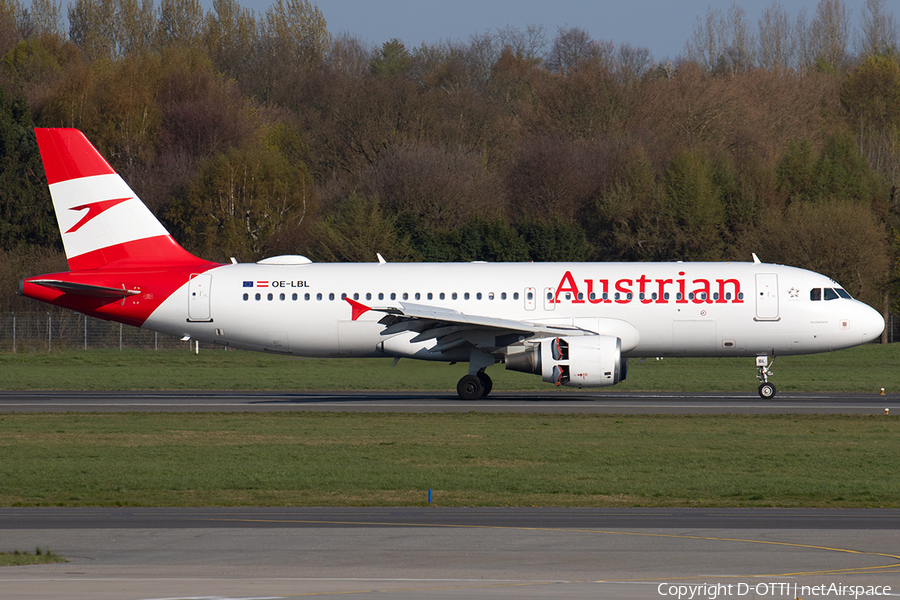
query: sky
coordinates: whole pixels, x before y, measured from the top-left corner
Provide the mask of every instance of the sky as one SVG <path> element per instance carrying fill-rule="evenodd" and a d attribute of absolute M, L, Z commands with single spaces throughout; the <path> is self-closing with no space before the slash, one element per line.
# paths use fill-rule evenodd
<path fill-rule="evenodd" d="M 648 48 L 657 61 L 680 56 L 692 34 L 698 16 L 705 17 L 709 6 L 726 12 L 734 1 L 698 0 L 456 0 L 451 2 L 428 0 L 310 0 L 322 11 L 332 36 L 347 33 L 378 46 L 394 38 L 401 39 L 409 49 L 425 42 L 430 44 L 443 40 L 466 42 L 471 35 L 493 32 L 508 25 L 521 29 L 531 24 L 544 26 L 547 39 L 551 41 L 559 28 L 576 27 L 583 29 L 595 40 L 611 40 L 617 45 L 627 42 L 634 46 Z M 773 4 L 773 0 L 739 0 L 754 30 L 763 10 Z M 809 22 L 819 1 L 780 0 L 779 4 L 794 18 L 805 6 Z M 266 0 L 243 0 L 241 5 L 264 13 L 270 2 Z M 865 0 L 847 0 L 855 27 Z"/>

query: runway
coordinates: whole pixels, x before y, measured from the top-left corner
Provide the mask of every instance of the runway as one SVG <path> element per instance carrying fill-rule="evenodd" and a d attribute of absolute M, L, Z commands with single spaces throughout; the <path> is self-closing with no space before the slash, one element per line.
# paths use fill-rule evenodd
<path fill-rule="evenodd" d="M 879 589 L 895 596 L 900 587 L 900 556 L 896 545 L 900 511 L 728 509 L 503 509 L 355 508 L 195 509 L 1 509 L 0 530 L 4 545 L 29 548 L 39 545 L 70 558 L 67 564 L 0 569 L 0 598 L 134 599 L 167 598 L 284 598 L 347 595 L 362 598 L 659 598 L 677 595 L 679 586 L 707 587 L 720 586 L 717 597 L 770 598 L 811 598 L 813 587 L 835 585 Z"/>
<path fill-rule="evenodd" d="M 559 393 L 533 392 L 497 393 L 478 401 L 462 401 L 453 392 L 299 392 L 295 393 L 273 392 L 136 391 L 132 392 L 78 391 L 1 391 L 0 396 L 0 412 L 149 412 L 226 411 L 433 412 L 591 413 L 624 414 L 884 414 L 886 409 L 892 414 L 900 415 L 900 394 L 854 393 L 780 393 L 775 399 L 763 400 L 753 393 L 738 394 L 658 392 L 621 392 L 613 393 L 563 392 Z"/>

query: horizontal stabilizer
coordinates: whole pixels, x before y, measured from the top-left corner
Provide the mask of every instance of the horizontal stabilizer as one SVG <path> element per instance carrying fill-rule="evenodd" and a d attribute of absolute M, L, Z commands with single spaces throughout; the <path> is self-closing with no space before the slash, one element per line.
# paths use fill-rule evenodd
<path fill-rule="evenodd" d="M 86 296 L 102 298 L 123 298 L 139 294 L 140 290 L 129 290 L 122 288 L 113 288 L 60 280 L 40 279 L 30 279 L 28 283 L 58 290 L 67 293 L 71 293 Z"/>

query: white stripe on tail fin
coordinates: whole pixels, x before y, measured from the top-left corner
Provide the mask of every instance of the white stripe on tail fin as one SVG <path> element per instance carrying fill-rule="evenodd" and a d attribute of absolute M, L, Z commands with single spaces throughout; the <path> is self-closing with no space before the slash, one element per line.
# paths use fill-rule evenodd
<path fill-rule="evenodd" d="M 112 168 L 80 131 L 73 129 L 35 129 L 70 270 L 88 270 L 114 266 L 125 268 L 158 265 L 172 266 L 206 262 L 190 254 L 178 245 L 163 226 L 125 182 Z"/>

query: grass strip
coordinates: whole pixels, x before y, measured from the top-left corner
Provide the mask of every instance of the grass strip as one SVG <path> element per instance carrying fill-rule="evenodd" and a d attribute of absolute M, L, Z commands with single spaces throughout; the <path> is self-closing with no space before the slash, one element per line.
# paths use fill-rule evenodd
<path fill-rule="evenodd" d="M 176 390 L 180 389 L 239 390 L 388 390 L 455 391 L 457 382 L 467 371 L 467 365 L 404 360 L 391 369 L 391 359 L 304 359 L 238 351 L 206 350 L 201 349 L 199 356 L 187 351 L 107 350 L 69 350 L 46 353 L 0 354 L 0 390 Z M 773 366 L 774 382 L 780 391 L 870 391 L 877 394 L 883 386 L 888 392 L 900 391 L 900 344 L 873 344 L 838 352 L 806 356 L 779 357 Z M 629 361 L 628 378 L 612 390 L 755 392 L 758 385 L 754 358 L 668 358 Z M 541 390 L 552 394 L 555 388 L 534 375 L 505 371 L 501 364 L 488 369 L 497 391 Z"/>
<path fill-rule="evenodd" d="M 633 416 L 583 415 L 290 413 L 88 414 L 0 414 L 0 506 L 367 506 L 426 505 L 428 489 L 433 489 L 436 506 L 661 506 L 900 507 L 900 481 L 893 466 L 900 451 L 900 422 L 896 416 L 787 415 L 637 415 Z"/>
<path fill-rule="evenodd" d="M 68 561 L 62 557 L 48 550 L 43 550 L 37 546 L 35 553 L 21 552 L 17 550 L 11 553 L 0 552 L 0 567 L 9 566 L 17 566 L 39 564 L 45 564 L 64 563 Z"/>

